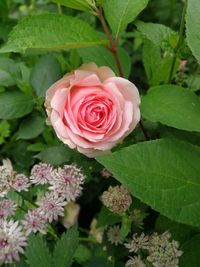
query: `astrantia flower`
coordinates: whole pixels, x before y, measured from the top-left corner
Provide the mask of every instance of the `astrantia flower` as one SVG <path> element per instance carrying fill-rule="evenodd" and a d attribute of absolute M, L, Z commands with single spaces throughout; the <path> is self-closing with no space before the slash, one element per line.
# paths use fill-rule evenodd
<path fill-rule="evenodd" d="M 64 207 L 67 203 L 62 197 L 56 196 L 54 192 L 53 191 L 51 192 L 47 192 L 44 197 L 43 197 L 39 203 L 39 211 L 43 218 L 44 217 L 50 223 L 54 220 L 58 220 L 59 215 L 60 216 L 63 217 L 64 215 Z"/>
<path fill-rule="evenodd" d="M 114 187 L 110 186 L 107 191 L 104 191 L 102 197 L 102 201 L 105 206 L 113 212 L 118 213 L 122 213 L 126 211 L 128 209 L 132 202 L 132 199 L 130 194 L 127 189 L 122 186 L 118 186 L 118 185 Z"/>
<path fill-rule="evenodd" d="M 126 263 L 125 267 L 145 267 L 145 265 L 143 261 L 141 260 L 140 256 L 137 256 L 133 257 L 129 257 L 129 259 Z"/>
<path fill-rule="evenodd" d="M 138 250 L 142 249 L 146 249 L 144 250 L 148 249 L 148 247 L 149 237 L 147 236 L 143 233 L 139 236 L 137 233 L 133 235 L 132 239 L 129 243 L 125 243 L 125 247 L 130 251 L 128 252 L 135 252 L 135 254 Z"/>
<path fill-rule="evenodd" d="M 170 241 L 171 237 L 170 233 L 169 232 L 165 232 L 161 235 L 160 235 L 156 233 L 152 234 L 150 238 L 149 239 L 149 250 L 148 248 L 149 255 L 146 259 L 154 265 L 152 266 L 159 267 L 178 267 L 179 259 L 179 258 L 182 254 L 182 251 L 179 250 L 179 244 L 178 242 L 174 240 Z"/>
<path fill-rule="evenodd" d="M 140 112 L 139 108 L 140 102 L 139 92 L 134 84 L 124 78 L 116 77 L 113 71 L 109 68 L 105 66 L 99 67 L 94 63 L 83 65 L 75 71 L 68 73 L 61 79 L 52 85 L 47 91 L 45 104 L 48 116 L 48 120 L 52 125 L 59 139 L 61 140 L 71 148 L 77 148 L 78 151 L 90 157 L 94 157 L 100 154 L 110 151 L 116 144 L 120 142 L 129 134 L 133 131 L 140 119 Z"/>
<path fill-rule="evenodd" d="M 25 216 L 23 220 L 22 219 L 22 224 L 27 235 L 28 235 L 32 232 L 34 233 L 38 232 L 45 233 L 44 228 L 46 227 L 47 223 L 46 219 L 41 215 L 39 208 L 37 209 L 30 210 L 28 212 Z"/>
<path fill-rule="evenodd" d="M 15 171 L 14 173 L 12 165 L 9 159 L 5 159 L 7 160 L 3 160 L 3 164 L 4 165 L 0 166 L 0 197 L 4 197 L 10 189 L 10 184 L 15 174 Z"/>
<path fill-rule="evenodd" d="M 31 184 L 29 183 L 29 179 L 23 174 L 19 174 L 15 175 L 15 176 L 12 182 L 12 187 L 15 191 L 19 192 L 24 191 L 28 191 L 28 187 L 29 188 Z"/>
<path fill-rule="evenodd" d="M 64 165 L 64 167 L 63 168 L 59 168 L 53 171 L 52 176 L 52 178 L 49 183 L 52 185 L 48 188 L 53 191 L 60 196 L 64 197 L 67 201 L 75 201 L 76 198 L 81 195 L 82 189 L 82 184 L 84 183 L 85 177 L 79 168 L 73 165 Z"/>
<path fill-rule="evenodd" d="M 51 175 L 53 168 L 48 164 L 44 163 L 40 163 L 35 165 L 34 165 L 31 171 L 31 175 L 30 177 L 31 183 L 36 184 L 47 184 L 51 179 Z"/>
<path fill-rule="evenodd" d="M 0 231 L 0 265 L 4 263 L 11 263 L 19 260 L 19 253 L 23 253 L 25 249 L 23 249 L 26 245 L 26 238 L 23 232 L 22 231 L 22 227 L 18 225 L 20 224 L 18 222 L 8 221 L 10 222 L 5 221 L 1 224 Z"/>
<path fill-rule="evenodd" d="M 108 231 L 107 234 L 108 239 L 111 243 L 115 245 L 122 244 L 123 241 L 120 233 L 120 229 L 119 225 L 113 225 L 115 226 L 111 226 Z"/>
<path fill-rule="evenodd" d="M 4 219 L 4 220 L 8 218 L 10 216 L 14 215 L 16 210 L 16 208 L 17 206 L 15 202 L 10 199 L 2 199 L 4 200 L 0 201 L 0 220 Z"/>

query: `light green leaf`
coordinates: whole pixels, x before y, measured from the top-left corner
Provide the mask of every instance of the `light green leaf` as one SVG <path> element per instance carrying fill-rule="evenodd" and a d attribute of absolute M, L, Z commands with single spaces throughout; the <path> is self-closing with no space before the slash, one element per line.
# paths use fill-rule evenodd
<path fill-rule="evenodd" d="M 22 20 L 14 27 L 9 36 L 8 42 L 0 49 L 0 53 L 13 52 L 24 52 L 28 49 L 35 50 L 41 50 L 50 51 L 63 50 L 69 48 L 73 48 L 91 46 L 99 44 L 104 44 L 108 42 L 100 39 L 98 35 L 92 27 L 84 21 L 79 19 L 68 16 L 57 14 L 51 13 L 53 14 L 42 14 L 37 16 L 27 17 Z"/>
<path fill-rule="evenodd" d="M 135 19 L 143 9 L 147 6 L 148 2 L 148 0 L 123 0 L 125 1 L 117 0 L 103 0 L 103 7 L 106 17 L 111 28 L 114 34 L 117 35 L 122 31 L 125 30 L 126 26 L 131 22 L 135 20 Z"/>
<path fill-rule="evenodd" d="M 152 87 L 145 96 L 142 97 L 142 101 L 141 108 L 142 116 L 151 121 L 155 122 L 159 122 L 172 127 L 184 130 L 191 131 L 200 131 L 200 101 L 198 97 L 194 93 L 188 89 L 173 85 L 162 85 L 160 86 Z"/>
<path fill-rule="evenodd" d="M 199 234 L 197 235 L 196 235 L 183 245 L 181 248 L 183 250 L 183 254 L 180 260 L 179 266 L 182 267 L 199 267 L 200 265 L 200 259 L 199 255 L 200 247 L 200 234 Z"/>
<path fill-rule="evenodd" d="M 31 235 L 30 237 L 29 235 L 28 245 L 25 254 L 29 263 L 30 267 L 53 267 L 52 262 L 52 257 L 46 244 L 42 237 L 38 235 Z"/>
<path fill-rule="evenodd" d="M 18 65 L 11 59 L 3 57 L 0 57 L 0 86 L 11 86 L 15 85 L 17 80 L 20 76 L 20 70 Z"/>
<path fill-rule="evenodd" d="M 54 254 L 54 266 L 65 267 L 70 267 L 72 263 L 74 255 L 78 246 L 79 241 L 78 238 L 78 233 L 77 226 L 75 225 L 62 235 L 61 239 L 58 241 L 55 247 Z"/>
<path fill-rule="evenodd" d="M 160 139 L 158 140 L 143 142 L 123 149 L 106 156 L 97 157 L 97 160 L 113 173 L 114 177 L 121 182 L 124 186 L 128 188 L 133 195 L 152 207 L 154 209 L 173 220 L 198 227 L 200 226 L 200 201 L 199 197 L 200 193 L 200 179 L 199 181 L 200 169 L 199 159 L 200 157 L 200 148 L 191 144 L 177 141 L 175 140 Z"/>
<path fill-rule="evenodd" d="M 84 11 L 92 11 L 95 6 L 93 1 L 91 0 L 51 0 L 52 2 L 63 5 L 70 8 L 79 10 Z"/>
<path fill-rule="evenodd" d="M 41 57 L 37 63 L 35 65 L 31 73 L 30 82 L 35 91 L 38 96 L 45 96 L 46 90 L 55 82 L 59 79 L 61 78 L 62 74 L 60 65 L 57 59 L 51 55 L 46 55 L 42 57 Z"/>
<path fill-rule="evenodd" d="M 40 159 L 40 160 L 49 164 L 56 165 L 60 165 L 69 161 L 73 153 L 73 150 L 72 150 L 66 146 L 52 146 L 54 147 L 49 147 L 43 150 L 43 151 L 36 155 L 36 158 Z"/>
<path fill-rule="evenodd" d="M 186 17 L 186 39 L 189 46 L 193 54 L 196 58 L 197 59 L 199 64 L 200 64 L 200 25 L 199 21 L 200 7 L 200 0 L 188 0 L 188 3 Z"/>
<path fill-rule="evenodd" d="M 147 23 L 140 21 L 139 21 L 135 23 L 135 24 L 139 32 L 141 32 L 145 37 L 146 38 L 155 44 L 155 45 L 160 47 L 165 50 L 173 50 L 175 47 L 177 43 L 178 38 L 178 34 L 175 32 L 170 28 L 166 26 L 161 24 L 151 23 Z"/>
<path fill-rule="evenodd" d="M 0 93 L 0 119 L 13 119 L 22 117 L 25 115 L 26 115 L 32 111 L 34 104 L 33 99 L 29 96 L 17 91 L 9 91 L 11 92 L 6 92 Z"/>
<path fill-rule="evenodd" d="M 36 116 L 31 116 L 22 121 L 19 127 L 18 136 L 19 139 L 32 139 L 36 137 L 42 133 L 44 129 L 44 120 L 42 117 Z"/>
<path fill-rule="evenodd" d="M 92 256 L 92 252 L 91 251 L 87 246 L 80 244 L 79 244 L 78 248 L 76 250 L 74 255 L 75 261 L 76 261 L 81 264 L 82 263 L 89 260 Z"/>
<path fill-rule="evenodd" d="M 79 53 L 84 63 L 93 62 L 94 62 L 99 66 L 107 66 L 111 68 L 115 73 L 117 75 L 119 75 L 119 72 L 116 63 L 115 59 L 112 53 L 105 48 L 100 46 L 96 46 L 94 47 L 82 48 L 78 50 Z M 125 77 L 128 78 L 131 68 L 131 63 L 130 58 L 126 51 L 122 48 L 119 48 L 118 51 L 119 57 Z"/>
<path fill-rule="evenodd" d="M 170 54 L 172 53 L 165 53 L 162 57 L 161 54 L 160 47 L 156 46 L 154 43 L 147 39 L 144 41 L 143 52 L 143 61 L 145 69 L 148 79 L 150 85 L 153 86 L 158 85 L 163 83 L 167 83 L 169 76 L 169 74 L 171 67 L 173 59 L 173 55 Z M 179 65 L 179 60 L 177 59 L 175 63 L 173 75 L 175 74 L 177 69 Z"/>

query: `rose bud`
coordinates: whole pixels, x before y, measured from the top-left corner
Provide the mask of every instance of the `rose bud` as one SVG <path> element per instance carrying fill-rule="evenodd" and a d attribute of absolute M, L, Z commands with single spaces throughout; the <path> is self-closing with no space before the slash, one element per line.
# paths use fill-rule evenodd
<path fill-rule="evenodd" d="M 109 68 L 105 66 L 101 67 L 97 67 L 93 62 L 89 64 L 85 64 L 76 70 L 67 74 L 61 79 L 52 85 L 47 91 L 45 104 L 48 116 L 48 120 L 53 127 L 59 139 L 71 148 L 77 148 L 78 151 L 90 157 L 94 157 L 101 154 L 106 153 L 112 149 L 116 144 L 120 142 L 129 134 L 133 131 L 140 119 L 140 109 L 139 111 L 140 100 L 139 93 L 135 85 L 126 79 L 120 77 L 116 77 L 113 71 Z"/>

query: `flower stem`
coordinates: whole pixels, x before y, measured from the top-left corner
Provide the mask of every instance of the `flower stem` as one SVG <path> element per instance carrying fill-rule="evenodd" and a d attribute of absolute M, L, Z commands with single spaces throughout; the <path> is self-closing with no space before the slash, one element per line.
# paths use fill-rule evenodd
<path fill-rule="evenodd" d="M 183 8 L 181 20 L 179 32 L 179 38 L 175 48 L 174 49 L 174 55 L 171 66 L 170 71 L 169 77 L 168 79 L 168 83 L 171 83 L 171 81 L 173 77 L 174 70 L 177 57 L 178 52 L 181 46 L 184 39 L 184 32 L 185 22 L 184 24 L 185 20 L 185 15 L 186 13 L 188 0 L 185 0 Z"/>
<path fill-rule="evenodd" d="M 102 4 L 100 0 L 99 7 L 99 8 L 97 12 L 97 15 L 101 23 L 105 33 L 109 42 L 109 50 L 112 52 L 115 59 L 118 70 L 121 77 L 124 77 L 124 75 L 117 50 L 118 41 L 118 37 L 114 38 L 116 39 L 114 41 L 111 35 L 110 30 L 105 20 L 102 9 Z M 146 140 L 149 140 L 150 138 L 150 137 L 142 122 L 141 120 L 139 124 L 141 128 L 143 133 Z"/>
<path fill-rule="evenodd" d="M 101 23 L 108 40 L 110 45 L 109 50 L 112 52 L 115 59 L 116 63 L 119 73 L 119 74 L 122 78 L 124 76 L 123 72 L 119 58 L 117 51 L 117 39 L 114 40 L 116 41 L 113 41 L 109 28 L 104 18 L 102 10 L 102 6 L 100 4 L 97 14 Z"/>

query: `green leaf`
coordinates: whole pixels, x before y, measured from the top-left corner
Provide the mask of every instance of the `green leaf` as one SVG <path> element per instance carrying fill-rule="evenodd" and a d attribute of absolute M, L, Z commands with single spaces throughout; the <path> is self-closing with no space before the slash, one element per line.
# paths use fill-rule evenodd
<path fill-rule="evenodd" d="M 36 155 L 36 158 L 40 159 L 40 160 L 49 164 L 56 165 L 60 165 L 69 161 L 73 153 L 73 150 L 72 150 L 66 146 L 55 146 L 44 149 L 43 151 Z"/>
<path fill-rule="evenodd" d="M 200 265 L 200 259 L 199 255 L 200 247 L 200 234 L 199 234 L 195 236 L 181 247 L 182 251 L 183 249 L 183 254 L 180 260 L 179 266 L 182 267 L 199 267 Z"/>
<path fill-rule="evenodd" d="M 125 1 L 117 0 L 103 0 L 103 7 L 106 17 L 111 28 L 114 34 L 117 35 L 122 31 L 125 30 L 126 26 L 131 22 L 135 20 L 135 19 L 143 9 L 147 6 L 148 2 L 148 0 L 133 0 L 135 1 L 129 0 L 123 0 Z"/>
<path fill-rule="evenodd" d="M 139 21 L 135 23 L 135 24 L 139 32 L 140 32 L 149 40 L 154 43 L 154 45 L 158 46 L 165 50 L 173 50 L 175 47 L 177 43 L 178 38 L 178 34 L 175 32 L 170 28 L 164 25 L 155 23 L 147 23 L 140 21 Z"/>
<path fill-rule="evenodd" d="M 164 216 L 160 215 L 156 221 L 155 230 L 160 233 L 162 233 L 166 231 L 168 231 L 172 234 L 172 238 L 180 242 L 180 244 L 182 244 L 189 240 L 196 232 L 195 232 L 193 227 L 175 222 L 169 219 Z"/>
<path fill-rule="evenodd" d="M 54 264 L 55 266 L 64 267 L 70 267 L 72 263 L 75 252 L 78 246 L 78 241 L 79 243 L 78 237 L 78 233 L 77 226 L 75 225 L 62 235 L 61 239 L 58 241 L 55 247 L 54 254 Z"/>
<path fill-rule="evenodd" d="M 92 252 L 84 245 L 80 244 L 79 245 L 75 252 L 74 257 L 75 261 L 79 262 L 77 263 L 82 263 L 89 260 L 92 256 Z"/>
<path fill-rule="evenodd" d="M 16 82 L 20 75 L 20 70 L 18 65 L 11 59 L 3 57 L 0 57 L 0 86 L 12 86 L 16 84 Z"/>
<path fill-rule="evenodd" d="M 18 136 L 19 139 L 31 139 L 36 137 L 42 133 L 44 129 L 44 120 L 42 117 L 38 116 L 31 116 L 22 121 L 19 127 Z"/>
<path fill-rule="evenodd" d="M 31 235 L 29 238 L 28 243 L 27 250 L 26 248 L 25 254 L 29 263 L 30 267 L 52 267 L 52 257 L 47 246 L 44 241 L 42 237 L 38 235 Z"/>
<path fill-rule="evenodd" d="M 199 21 L 200 5 L 200 0 L 189 0 L 188 3 L 187 7 L 186 20 L 186 39 L 189 46 L 193 54 L 196 58 L 197 59 L 199 64 L 200 64 L 200 48 L 199 50 L 200 44 L 200 25 Z"/>
<path fill-rule="evenodd" d="M 153 86 L 158 85 L 162 83 L 167 83 L 169 76 L 169 74 L 171 67 L 173 59 L 173 55 L 170 54 L 172 53 L 165 53 L 162 58 L 161 56 L 161 52 L 159 47 L 154 44 L 154 43 L 147 39 L 144 41 L 143 52 L 143 61 L 145 69 L 148 79 L 150 85 Z M 175 74 L 179 65 L 179 60 L 177 59 L 175 63 L 173 75 Z"/>
<path fill-rule="evenodd" d="M 0 123 L 0 145 L 4 143 L 5 139 L 5 138 L 9 137 L 10 133 L 10 125 L 6 120 L 2 120 Z"/>
<path fill-rule="evenodd" d="M 175 221 L 196 226 L 200 226 L 200 211 L 199 207 L 200 203 L 199 199 L 200 191 L 200 180 L 199 182 L 200 168 L 199 162 L 200 154 L 200 148 L 191 144 L 177 141 L 175 140 L 171 141 L 166 139 L 161 139 L 152 141 L 144 142 L 125 148 L 119 151 L 106 156 L 97 157 L 97 160 L 113 173 L 115 178 L 121 182 L 124 186 L 128 188 L 133 195 L 164 215 Z"/>
<path fill-rule="evenodd" d="M 100 39 L 98 35 L 92 27 L 84 21 L 79 19 L 68 16 L 57 14 L 51 13 L 53 14 L 42 14 L 37 16 L 27 17 L 22 20 L 14 27 L 9 36 L 8 42 L 0 49 L 0 53 L 13 52 L 24 52 L 28 49 L 35 50 L 41 50 L 52 51 L 63 50 L 69 48 L 73 48 L 84 47 L 107 43 L 107 41 Z"/>
<path fill-rule="evenodd" d="M 200 101 L 198 97 L 194 93 L 188 89 L 173 85 L 160 85 L 162 86 L 152 87 L 144 97 L 142 97 L 142 103 L 141 108 L 142 116 L 147 119 L 154 122 L 160 122 L 166 125 L 176 128 L 189 131 L 200 131 Z"/>
<path fill-rule="evenodd" d="M 33 99 L 29 96 L 17 91 L 9 91 L 11 92 L 6 92 L 0 93 L 0 119 L 13 119 L 22 117 L 25 115 L 26 115 L 32 111 L 34 104 Z"/>
<path fill-rule="evenodd" d="M 31 73 L 30 82 L 35 91 L 38 96 L 45 96 L 46 90 L 55 82 L 59 79 L 61 78 L 62 74 L 60 65 L 58 61 L 54 56 L 50 55 L 46 55 L 42 57 L 41 57 L 37 63 L 35 65 Z"/>
<path fill-rule="evenodd" d="M 84 11 L 92 11 L 95 6 L 93 1 L 91 0 L 52 0 L 52 2 L 63 5 L 70 8 L 79 10 Z"/>
<path fill-rule="evenodd" d="M 102 207 L 98 215 L 97 222 L 97 228 L 103 226 L 116 224 L 115 223 L 121 222 L 121 216 L 117 214 L 113 213 L 103 206 Z"/>
<path fill-rule="evenodd" d="M 112 53 L 105 48 L 100 46 L 96 46 L 94 47 L 82 48 L 78 50 L 79 53 L 84 63 L 93 62 L 94 62 L 99 66 L 107 66 L 111 68 L 115 73 L 117 75 L 119 75 L 119 72 L 116 63 L 115 59 Z M 126 51 L 122 48 L 119 48 L 118 51 L 119 57 L 125 77 L 128 78 L 131 68 L 131 63 L 130 58 Z"/>

